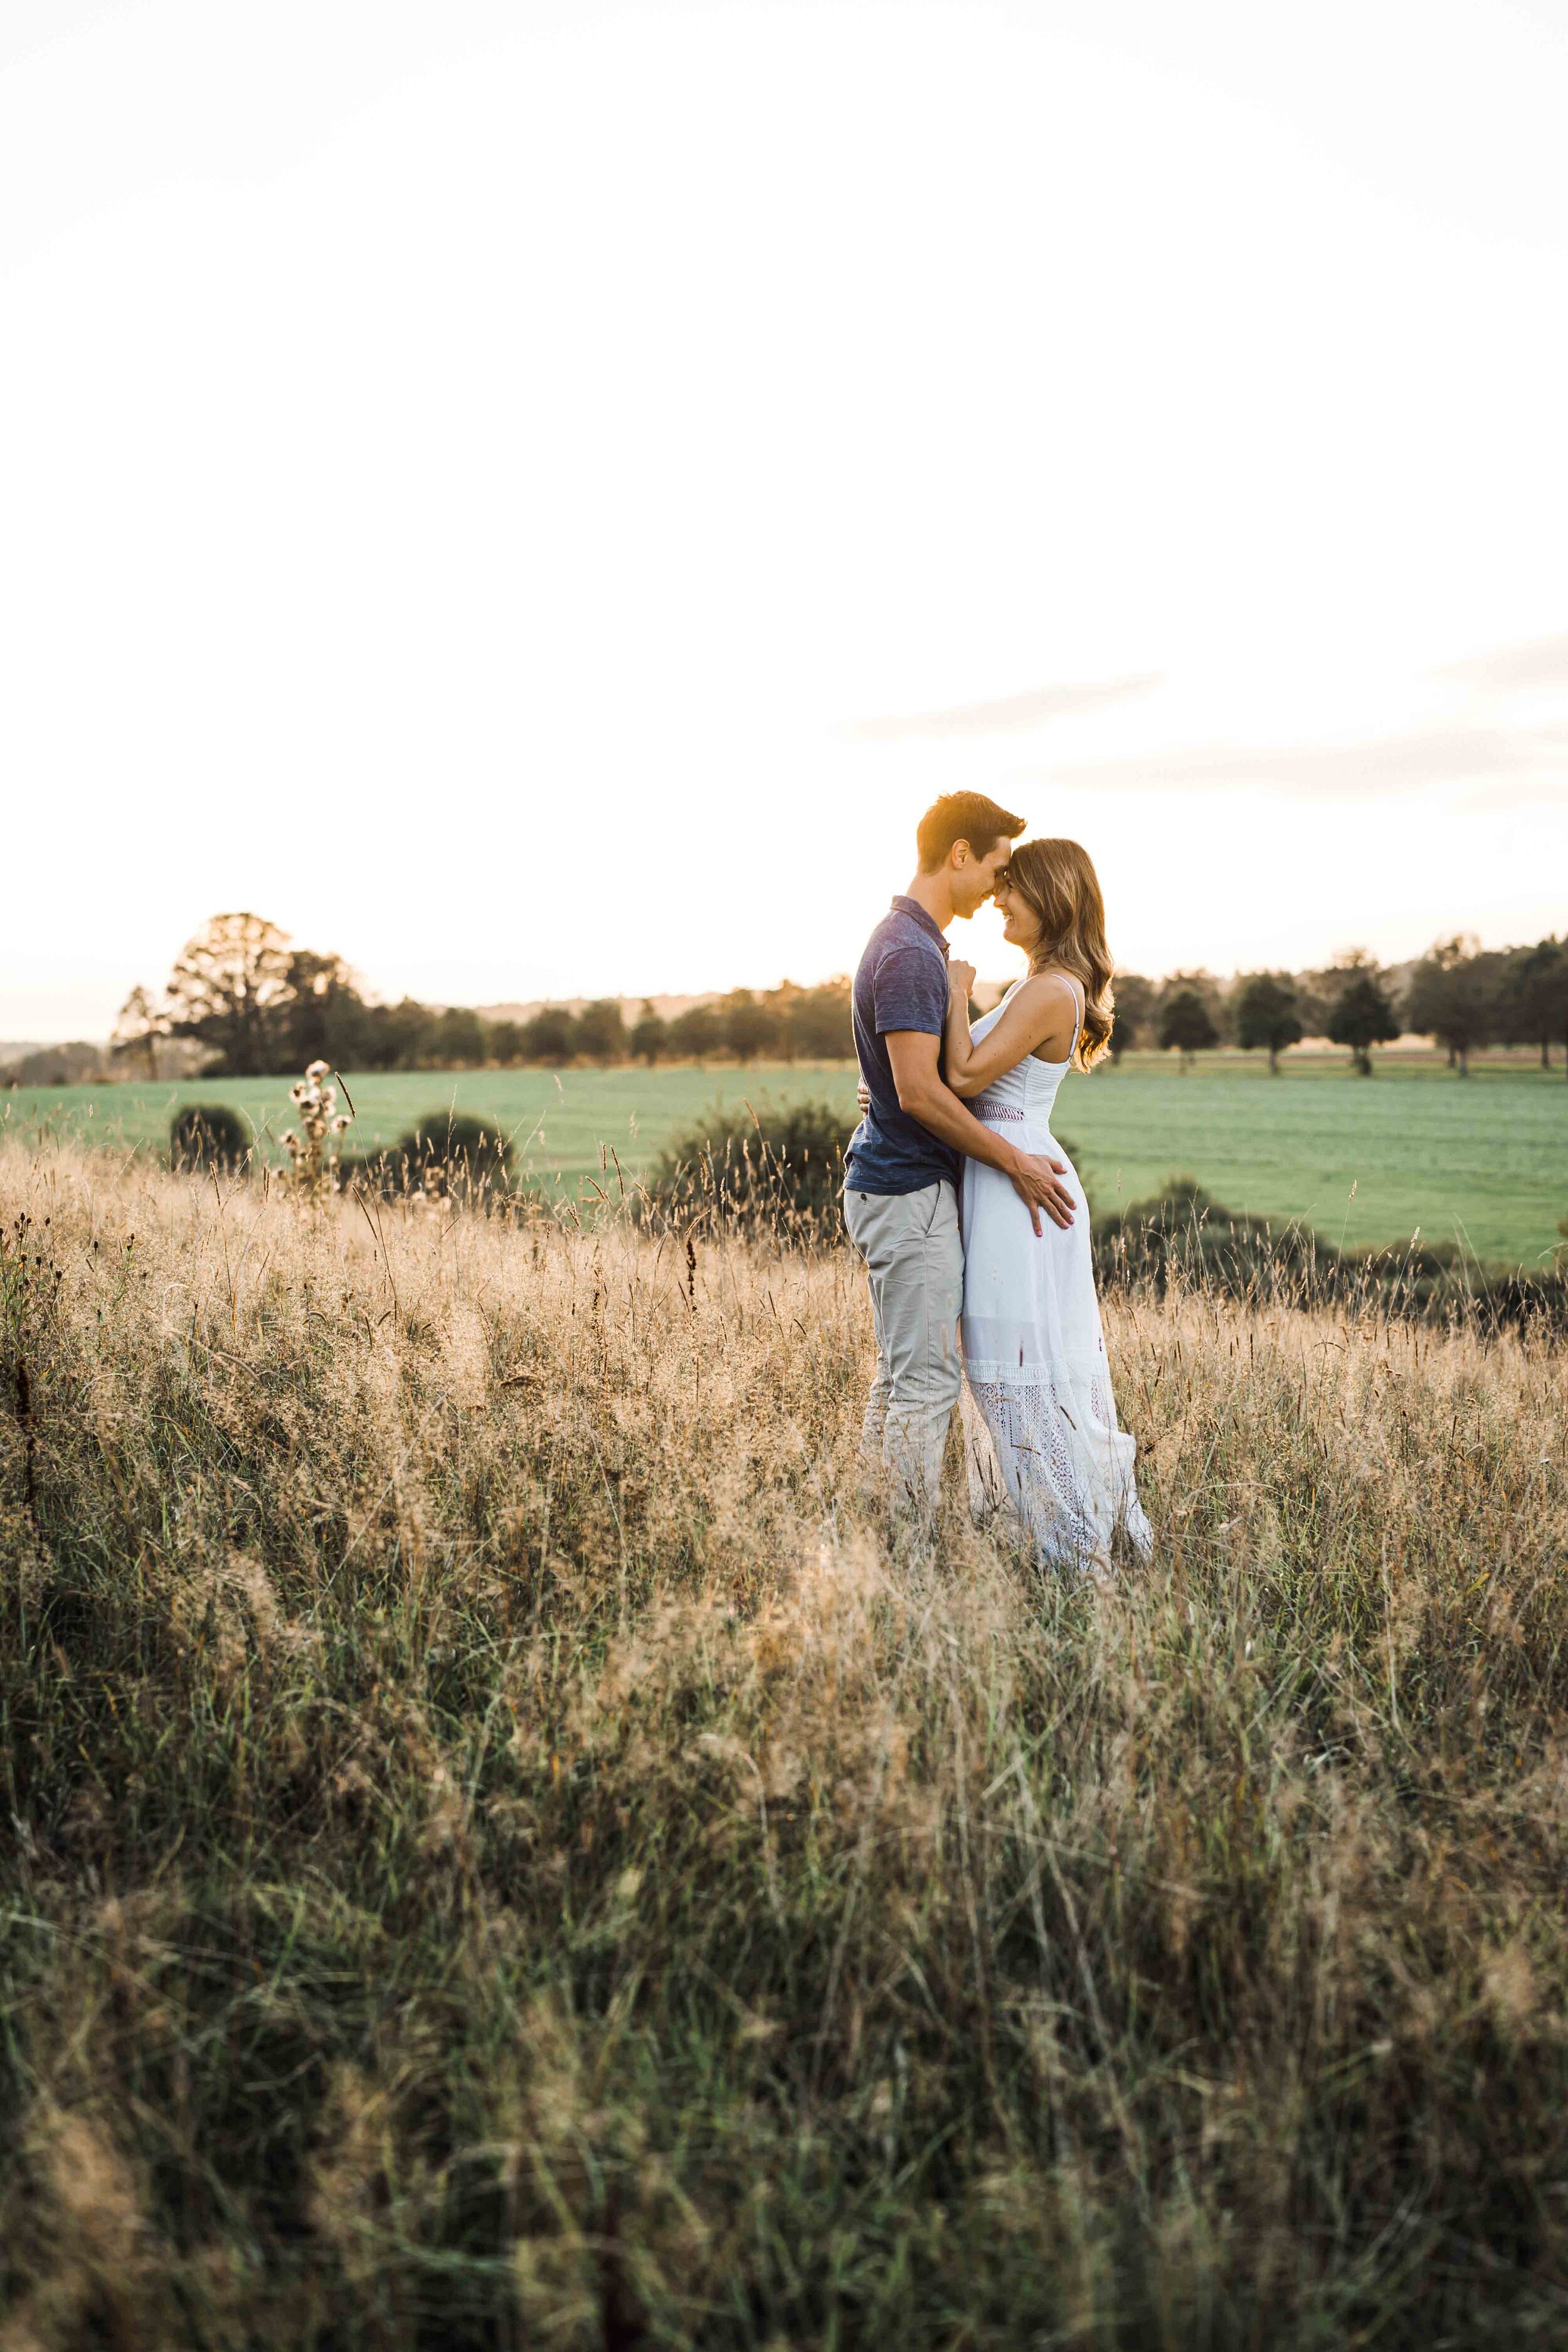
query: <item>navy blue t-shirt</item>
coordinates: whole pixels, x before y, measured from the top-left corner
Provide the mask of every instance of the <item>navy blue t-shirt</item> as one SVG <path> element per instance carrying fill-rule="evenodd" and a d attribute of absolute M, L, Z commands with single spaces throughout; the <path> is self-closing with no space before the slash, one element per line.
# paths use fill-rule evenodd
<path fill-rule="evenodd" d="M 871 1097 L 870 1107 L 846 1153 L 847 1182 L 852 1190 L 879 1194 L 905 1194 L 942 1181 L 958 1183 L 960 1155 L 900 1108 L 885 1039 L 889 1031 L 915 1031 L 942 1036 L 949 1001 L 947 943 L 935 921 L 914 899 L 900 894 L 872 934 L 857 970 L 853 992 L 853 1026 L 860 1071 Z"/>

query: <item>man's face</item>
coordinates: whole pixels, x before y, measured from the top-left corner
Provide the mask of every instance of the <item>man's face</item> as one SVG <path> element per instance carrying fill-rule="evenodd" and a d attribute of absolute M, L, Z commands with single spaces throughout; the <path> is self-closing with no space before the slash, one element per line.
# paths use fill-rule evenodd
<path fill-rule="evenodd" d="M 952 893 L 956 914 L 963 918 L 972 917 L 993 893 L 998 879 L 1010 861 L 1012 844 L 1005 839 L 997 841 L 984 857 L 976 857 L 966 843 L 955 844 L 952 855 Z"/>

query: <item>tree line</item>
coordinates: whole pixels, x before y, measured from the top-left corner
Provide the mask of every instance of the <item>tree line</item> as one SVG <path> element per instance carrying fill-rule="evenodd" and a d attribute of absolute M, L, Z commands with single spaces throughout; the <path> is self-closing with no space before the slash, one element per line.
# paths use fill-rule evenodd
<path fill-rule="evenodd" d="M 1159 982 L 1132 972 L 1117 974 L 1113 1056 L 1137 1045 L 1180 1052 L 1184 1065 L 1194 1054 L 1226 1045 L 1268 1052 L 1271 1069 L 1278 1070 L 1279 1055 L 1307 1036 L 1324 1036 L 1350 1050 L 1358 1071 L 1370 1076 L 1372 1049 L 1408 1033 L 1435 1038 L 1460 1076 L 1468 1072 L 1469 1054 L 1489 1045 L 1533 1045 L 1548 1068 L 1553 1045 L 1562 1043 L 1568 1061 L 1568 941 L 1551 938 L 1530 946 L 1484 951 L 1474 940 L 1458 937 L 1437 942 L 1423 958 L 1403 967 L 1383 968 L 1363 950 L 1350 950 L 1326 969 L 1301 972 L 1268 971 L 1238 974 L 1227 984 L 1203 971 L 1177 972 Z"/>
<path fill-rule="evenodd" d="M 628 1025 L 617 1000 L 542 1006 L 527 1019 L 488 1019 L 470 1007 L 433 1007 L 408 997 L 389 1005 L 370 1001 L 342 957 L 297 948 L 279 927 L 250 912 L 217 915 L 184 949 L 161 994 L 138 986 L 122 1007 L 112 1049 L 121 1066 L 151 1074 L 159 1040 L 191 1039 L 205 1052 L 212 1075 L 252 1076 L 303 1067 L 318 1058 L 337 1068 L 384 1071 L 711 1058 L 849 1059 L 854 1054 L 848 980 L 757 992 L 742 988 L 662 1020 L 650 1001 Z M 1205 971 L 1180 971 L 1158 982 L 1132 971 L 1117 974 L 1113 1056 L 1133 1048 L 1177 1051 L 1184 1058 L 1224 1045 L 1266 1051 L 1276 1070 L 1281 1055 L 1307 1036 L 1323 1036 L 1348 1048 L 1359 1070 L 1370 1074 L 1372 1049 L 1407 1032 L 1435 1037 L 1462 1076 L 1471 1053 L 1491 1044 L 1535 1045 L 1547 1067 L 1555 1044 L 1568 1051 L 1568 940 L 1491 951 L 1458 936 L 1437 943 L 1416 962 L 1386 969 L 1358 950 L 1317 971 L 1244 972 L 1226 983 Z"/>
<path fill-rule="evenodd" d="M 739 990 L 663 1020 L 649 1001 L 629 1026 L 617 999 L 595 1002 L 576 1010 L 547 1003 L 527 1019 L 488 1019 L 470 1007 L 433 1007 L 409 997 L 387 1005 L 369 1000 L 342 956 L 297 948 L 281 929 L 252 912 L 216 915 L 184 946 L 162 992 L 134 988 L 119 1015 L 112 1050 L 123 1066 L 151 1072 L 160 1039 L 191 1039 L 206 1051 L 212 1076 L 246 1076 L 301 1068 L 319 1059 L 338 1069 L 384 1071 L 640 1061 L 696 1060 L 726 1054 L 745 1064 L 763 1054 L 788 1060 L 847 1058 L 854 1053 L 847 979 L 804 989 L 787 982 L 769 992 Z"/>

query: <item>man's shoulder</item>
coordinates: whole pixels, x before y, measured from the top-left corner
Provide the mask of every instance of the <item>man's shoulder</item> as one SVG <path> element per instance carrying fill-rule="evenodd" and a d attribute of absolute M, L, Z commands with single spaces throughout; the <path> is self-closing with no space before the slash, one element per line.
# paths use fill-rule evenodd
<path fill-rule="evenodd" d="M 945 961 L 940 942 L 921 924 L 897 906 L 889 909 L 872 929 L 861 958 L 860 970 L 870 971 L 889 954 L 912 949 L 931 959 L 934 965 L 940 968 Z"/>

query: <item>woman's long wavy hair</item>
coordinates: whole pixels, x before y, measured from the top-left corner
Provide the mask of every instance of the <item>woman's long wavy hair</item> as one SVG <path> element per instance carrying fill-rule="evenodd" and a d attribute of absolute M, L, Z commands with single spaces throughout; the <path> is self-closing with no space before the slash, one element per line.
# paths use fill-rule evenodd
<path fill-rule="evenodd" d="M 1032 971 L 1058 965 L 1082 982 L 1085 1013 L 1073 1059 L 1079 1069 L 1089 1070 L 1108 1051 L 1114 1016 L 1113 961 L 1107 943 L 1103 898 L 1093 864 L 1081 845 L 1068 838 L 1027 840 L 1014 846 L 1007 871 L 1007 881 L 1038 915 L 1043 929 L 1029 959 Z"/>

